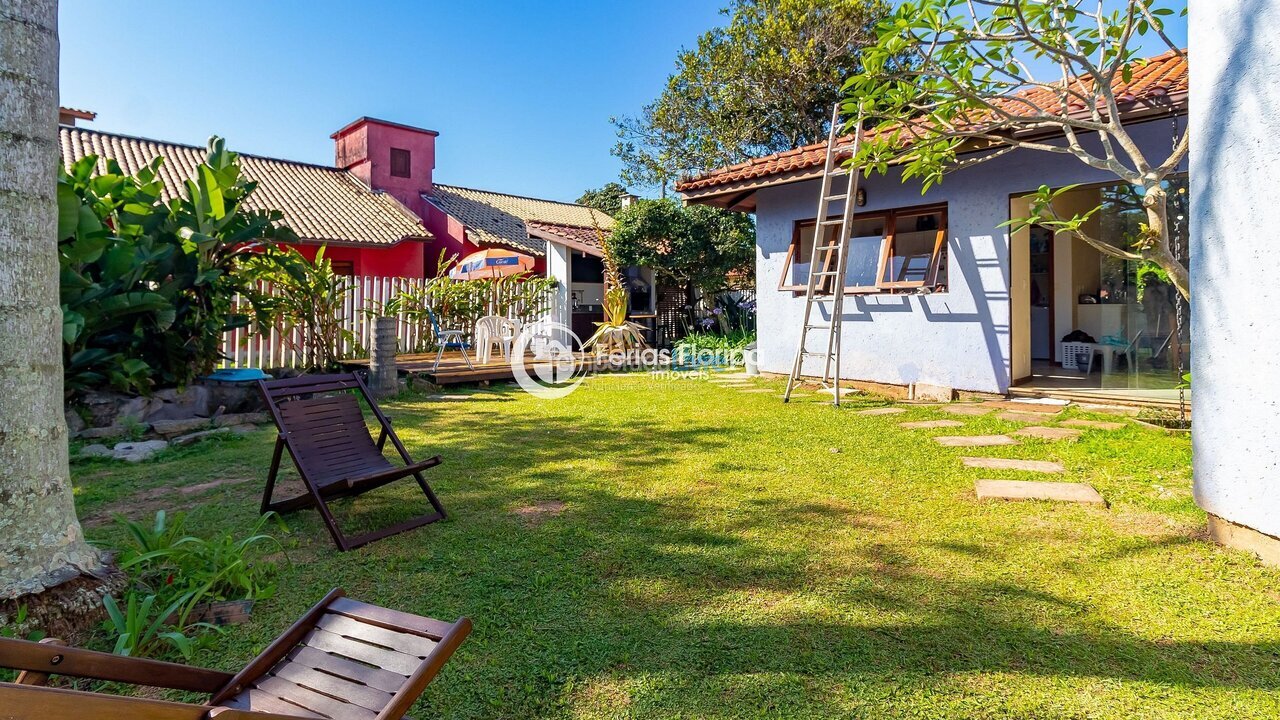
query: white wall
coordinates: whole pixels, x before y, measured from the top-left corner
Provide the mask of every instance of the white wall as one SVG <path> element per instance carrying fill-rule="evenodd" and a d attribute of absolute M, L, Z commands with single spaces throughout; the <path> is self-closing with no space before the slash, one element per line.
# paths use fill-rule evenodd
<path fill-rule="evenodd" d="M 569 296 L 571 284 L 572 251 L 563 245 L 547 241 L 546 246 L 546 276 L 558 280 L 555 302 L 549 318 L 566 326 L 571 326 L 571 305 Z"/>
<path fill-rule="evenodd" d="M 894 173 L 863 180 L 869 199 L 865 211 L 947 202 L 949 218 L 949 289 L 944 293 L 924 296 L 908 295 L 850 296 L 845 303 L 841 376 L 846 378 L 895 384 L 926 383 L 976 391 L 1005 392 L 1011 377 L 1009 240 L 1007 230 L 999 226 L 1010 218 L 1010 196 L 1025 194 L 1040 186 L 1115 181 L 1114 177 L 1093 169 L 1068 156 L 1031 151 L 1009 155 L 950 176 L 922 197 L 917 183 L 902 184 Z M 759 190 L 757 198 L 757 279 L 761 370 L 787 374 L 794 358 L 803 311 L 803 298 L 777 290 L 795 220 L 813 218 L 817 210 L 818 180 Z M 1171 149 L 1169 119 L 1131 128 L 1138 142 L 1163 160 Z M 805 374 L 820 374 L 821 358 L 806 359 Z"/>
<path fill-rule="evenodd" d="M 1280 35 L 1280 4 L 1267 0 L 1192 0 L 1190 38 L 1195 54 L 1191 72 L 1192 99 L 1190 119 L 1192 132 L 1191 221 L 1194 417 L 1193 433 L 1195 500 L 1210 514 L 1280 537 L 1280 356 L 1280 325 L 1276 320 L 1280 301 L 1280 248 L 1270 227 L 1280 169 Z"/>

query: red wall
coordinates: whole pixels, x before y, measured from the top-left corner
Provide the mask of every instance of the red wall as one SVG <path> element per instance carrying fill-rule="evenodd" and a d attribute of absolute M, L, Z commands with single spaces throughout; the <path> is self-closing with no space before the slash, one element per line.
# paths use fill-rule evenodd
<path fill-rule="evenodd" d="M 421 241 L 407 240 L 393 246 L 372 248 L 370 247 L 326 246 L 325 257 L 331 260 L 350 261 L 353 266 L 353 275 L 364 275 L 423 278 L 426 243 Z M 306 257 L 313 260 L 319 248 L 317 245 L 294 245 Z"/>

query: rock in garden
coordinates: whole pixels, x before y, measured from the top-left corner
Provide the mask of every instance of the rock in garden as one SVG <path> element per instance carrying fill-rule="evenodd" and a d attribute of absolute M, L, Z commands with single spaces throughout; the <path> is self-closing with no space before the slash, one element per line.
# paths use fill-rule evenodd
<path fill-rule="evenodd" d="M 113 457 L 113 450 L 105 445 L 101 444 L 92 444 L 84 447 L 79 451 L 78 456 L 83 458 L 100 457 Z"/>
<path fill-rule="evenodd" d="M 168 420 L 157 420 L 152 423 L 152 430 L 158 434 L 167 437 L 182 435 L 209 427 L 209 420 L 204 418 L 192 418 L 190 419 Z"/>
<path fill-rule="evenodd" d="M 106 427 L 99 427 L 87 428 L 77 433 L 76 437 L 86 439 L 101 439 L 121 437 L 129 433 L 129 429 L 121 425 L 113 425 Z M 145 430 L 148 426 L 143 426 L 139 429 Z"/>
<path fill-rule="evenodd" d="M 160 451 L 168 447 L 168 442 L 163 440 L 151 440 L 138 442 L 120 443 L 115 446 L 112 455 L 115 459 L 124 460 L 130 462 L 139 462 L 149 459 Z"/>
<path fill-rule="evenodd" d="M 66 410 L 65 417 L 69 432 L 73 436 L 86 428 L 86 423 L 79 413 L 73 410 Z"/>
<path fill-rule="evenodd" d="M 170 440 L 170 444 L 176 446 L 185 446 L 190 445 L 211 436 L 230 432 L 231 428 L 224 427 L 196 432 L 176 437 Z"/>
<path fill-rule="evenodd" d="M 267 413 L 257 412 L 251 412 L 249 413 L 229 413 L 223 414 L 214 419 L 213 424 L 217 427 L 225 427 L 248 424 L 261 424 L 270 422 L 270 418 Z"/>

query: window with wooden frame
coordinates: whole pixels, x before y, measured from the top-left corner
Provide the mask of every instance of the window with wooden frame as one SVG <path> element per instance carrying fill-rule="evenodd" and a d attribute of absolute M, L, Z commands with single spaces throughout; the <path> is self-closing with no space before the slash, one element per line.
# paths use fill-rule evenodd
<path fill-rule="evenodd" d="M 945 206 L 930 206 L 859 214 L 855 216 L 849 240 L 845 284 L 847 294 L 907 291 L 926 287 L 938 291 L 945 288 L 947 215 Z M 779 286 L 781 291 L 804 292 L 813 263 L 815 231 L 821 226 L 822 240 L 817 249 L 819 271 L 834 271 L 837 253 L 823 249 L 834 246 L 839 230 L 840 217 L 834 216 L 819 226 L 813 219 L 796 222 Z M 832 278 L 824 278 L 822 290 L 830 291 Z"/>
<path fill-rule="evenodd" d="M 394 177 L 408 178 L 411 177 L 411 153 L 408 149 L 394 148 L 390 148 L 390 175 Z"/>

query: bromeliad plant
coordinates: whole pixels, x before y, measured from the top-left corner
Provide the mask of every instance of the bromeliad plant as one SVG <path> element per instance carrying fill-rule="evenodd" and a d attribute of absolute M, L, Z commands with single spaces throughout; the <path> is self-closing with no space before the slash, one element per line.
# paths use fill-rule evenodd
<path fill-rule="evenodd" d="M 126 175 L 114 160 L 106 159 L 103 172 L 96 172 L 100 158 L 88 155 L 60 174 L 57 190 L 59 211 L 58 242 L 66 386 L 71 392 L 105 388 L 145 392 L 153 387 L 183 385 L 212 368 L 220 356 L 220 342 L 224 331 L 249 324 L 250 317 L 232 308 L 236 293 L 254 296 L 237 270 L 242 259 L 269 243 L 296 240 L 278 211 L 250 210 L 245 205 L 257 186 L 243 176 L 237 154 L 226 150 L 222 138 L 213 137 L 208 144 L 207 156 L 180 192 L 170 192 L 158 175 L 164 159 L 158 157 L 134 175 Z"/>
<path fill-rule="evenodd" d="M 603 232 L 598 225 L 594 228 L 603 251 L 604 279 L 605 289 L 603 301 L 604 321 L 598 323 L 596 332 L 583 343 L 583 349 L 605 354 L 622 353 L 645 348 L 646 344 L 643 338 L 643 327 L 626 319 L 629 297 L 618 264 L 605 240 Z"/>

